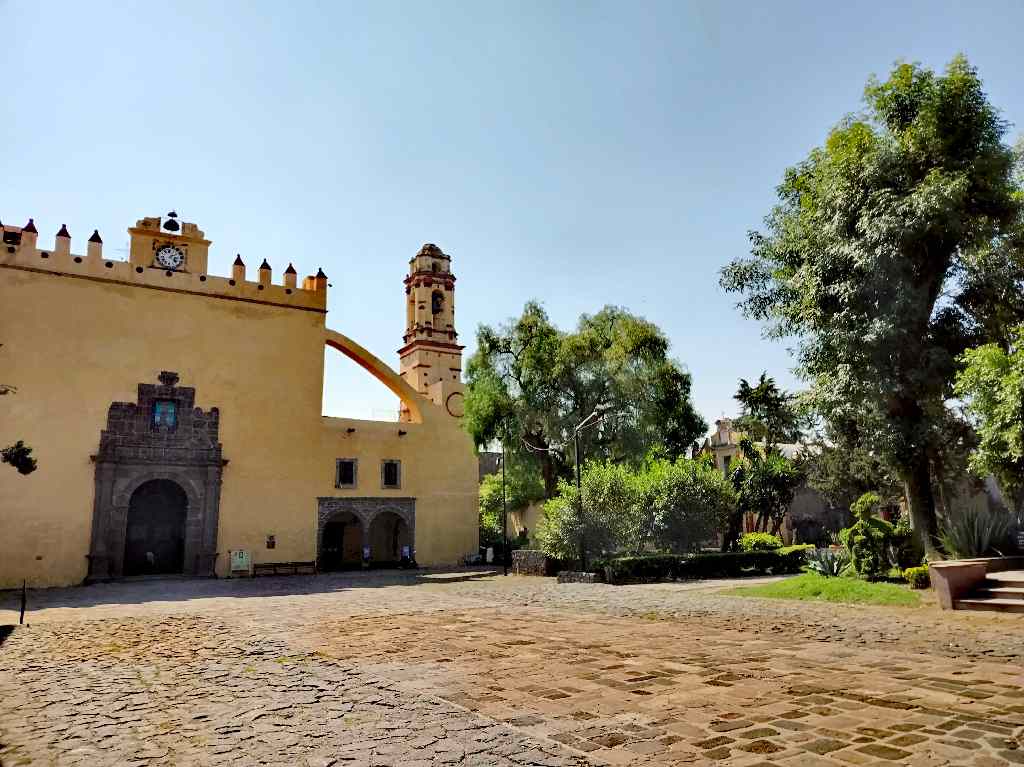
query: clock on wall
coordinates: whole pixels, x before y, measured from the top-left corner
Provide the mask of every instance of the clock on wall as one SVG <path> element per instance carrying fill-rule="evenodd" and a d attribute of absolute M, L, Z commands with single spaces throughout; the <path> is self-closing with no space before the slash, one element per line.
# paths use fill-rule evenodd
<path fill-rule="evenodd" d="M 175 270 L 179 268 L 184 264 L 185 258 L 184 252 L 178 247 L 171 245 L 164 245 L 157 250 L 155 257 L 156 264 L 161 267 L 171 270 Z"/>

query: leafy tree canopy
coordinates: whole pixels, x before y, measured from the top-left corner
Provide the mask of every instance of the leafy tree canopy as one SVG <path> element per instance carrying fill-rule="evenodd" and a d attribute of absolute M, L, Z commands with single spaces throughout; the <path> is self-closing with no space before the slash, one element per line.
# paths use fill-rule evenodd
<path fill-rule="evenodd" d="M 979 443 L 970 460 L 971 469 L 979 476 L 995 476 L 1017 511 L 1024 511 L 1024 324 L 1011 332 L 1009 349 L 1004 348 L 997 343 L 990 343 L 968 351 L 963 356 L 964 368 L 957 377 L 956 392 L 967 400 L 967 411 L 975 420 Z"/>
<path fill-rule="evenodd" d="M 570 447 L 574 428 L 603 403 L 611 406 L 599 426 L 580 433 L 585 458 L 636 463 L 652 452 L 672 458 L 682 455 L 707 428 L 690 401 L 691 376 L 669 357 L 669 341 L 657 326 L 620 308 L 608 306 L 593 315 L 583 315 L 574 333 L 556 329 L 539 303 L 527 303 L 521 316 L 500 328 L 482 326 L 477 333 L 478 348 L 467 364 L 467 386 L 464 424 L 479 446 L 501 439 L 511 463 L 530 463 L 541 470 L 547 498 L 555 495 L 558 477 L 569 476 L 573 455 Z"/>
<path fill-rule="evenodd" d="M 802 435 L 799 417 L 795 402 L 795 396 L 780 389 L 773 378 L 763 371 L 756 385 L 752 386 L 746 379 L 740 379 L 738 390 L 734 397 L 740 405 L 742 411 L 736 421 L 736 426 L 752 439 L 770 445 L 797 442 Z"/>
<path fill-rule="evenodd" d="M 1007 127 L 987 98 L 975 69 L 959 55 L 941 76 L 916 64 L 898 64 L 886 80 L 867 83 L 864 113 L 846 118 L 803 162 L 788 170 L 778 190 L 779 202 L 766 220 L 766 231 L 751 233 L 751 257 L 734 261 L 722 271 L 722 286 L 743 295 L 740 306 L 747 315 L 767 322 L 769 335 L 796 338 L 798 371 L 812 385 L 809 394 L 816 410 L 830 421 L 855 420 L 867 443 L 880 452 L 907 485 L 911 514 L 931 556 L 936 527 L 929 454 L 939 433 L 934 426 L 944 419 L 959 355 L 987 334 L 999 332 L 1015 309 L 999 297 L 1024 285 L 1024 256 L 1021 249 L 1022 203 L 1013 175 L 1017 158 L 1003 140 Z"/>

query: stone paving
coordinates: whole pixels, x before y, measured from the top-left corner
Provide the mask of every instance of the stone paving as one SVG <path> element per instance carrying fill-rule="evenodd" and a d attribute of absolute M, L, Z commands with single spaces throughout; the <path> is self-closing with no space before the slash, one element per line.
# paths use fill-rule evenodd
<path fill-rule="evenodd" d="M 255 581 L 160 581 L 32 593 L 29 626 L 15 629 L 0 646 L 0 764 L 107 765 L 573 765 L 664 764 L 802 767 L 817 765 L 1024 765 L 1024 617 L 940 612 L 935 608 L 865 608 L 747 599 L 718 594 L 728 583 L 618 587 L 554 583 L 552 579 L 448 576 L 358 575 L 278 578 Z M 16 621 L 16 614 L 0 609 L 0 624 Z"/>

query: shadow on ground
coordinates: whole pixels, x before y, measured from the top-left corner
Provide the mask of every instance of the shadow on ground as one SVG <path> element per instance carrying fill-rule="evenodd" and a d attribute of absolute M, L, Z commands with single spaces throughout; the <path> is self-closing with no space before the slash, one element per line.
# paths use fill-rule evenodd
<path fill-rule="evenodd" d="M 256 598 L 336 593 L 356 589 L 422 585 L 426 583 L 458 583 L 489 577 L 501 571 L 485 568 L 454 570 L 377 570 L 358 572 L 321 573 L 314 575 L 271 576 L 255 578 L 203 578 L 169 577 L 135 578 L 106 583 L 60 588 L 28 589 L 26 622 L 34 611 L 61 608 L 85 608 L 104 605 L 137 604 L 215 598 Z M 18 612 L 20 605 L 21 589 L 0 591 L 0 621 L 5 611 Z M 6 637 L 2 632 L 11 626 L 0 626 L 0 645 Z"/>

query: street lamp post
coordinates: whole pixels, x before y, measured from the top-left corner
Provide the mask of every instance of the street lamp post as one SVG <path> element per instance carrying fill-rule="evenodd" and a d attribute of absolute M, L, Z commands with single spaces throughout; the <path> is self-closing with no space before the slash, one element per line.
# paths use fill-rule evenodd
<path fill-rule="evenodd" d="M 613 406 L 608 403 L 601 403 L 586 418 L 574 427 L 573 432 L 576 468 L 576 479 L 579 508 L 580 538 L 580 560 L 582 570 L 586 569 L 586 547 L 582 485 L 582 457 L 579 436 L 581 431 L 599 421 Z M 526 448 L 532 452 L 542 452 L 562 455 L 562 448 L 553 446 L 541 447 L 532 445 L 524 439 L 523 441 Z"/>
<path fill-rule="evenodd" d="M 585 532 L 584 509 L 581 477 L 582 465 L 582 459 L 579 436 L 581 431 L 599 421 L 602 416 L 613 406 L 608 403 L 601 403 L 595 407 L 594 411 L 589 415 L 574 428 L 574 447 L 576 467 L 576 478 L 579 509 L 580 531 L 580 554 L 581 570 L 585 572 L 587 566 Z"/>
<path fill-rule="evenodd" d="M 581 458 L 579 436 L 580 428 L 578 425 L 574 432 L 574 448 L 576 468 L 576 480 L 579 510 L 580 530 L 580 551 L 581 571 L 586 573 L 585 525 L 584 518 L 584 510 L 581 479 L 581 467 L 582 463 Z"/>
<path fill-rule="evenodd" d="M 506 494 L 505 475 L 505 447 L 503 441 L 502 446 L 502 453 L 500 457 L 501 466 L 502 488 L 503 522 L 503 549 L 502 553 L 503 565 L 503 575 L 508 576 L 509 546 L 507 524 L 508 519 L 507 510 Z"/>

